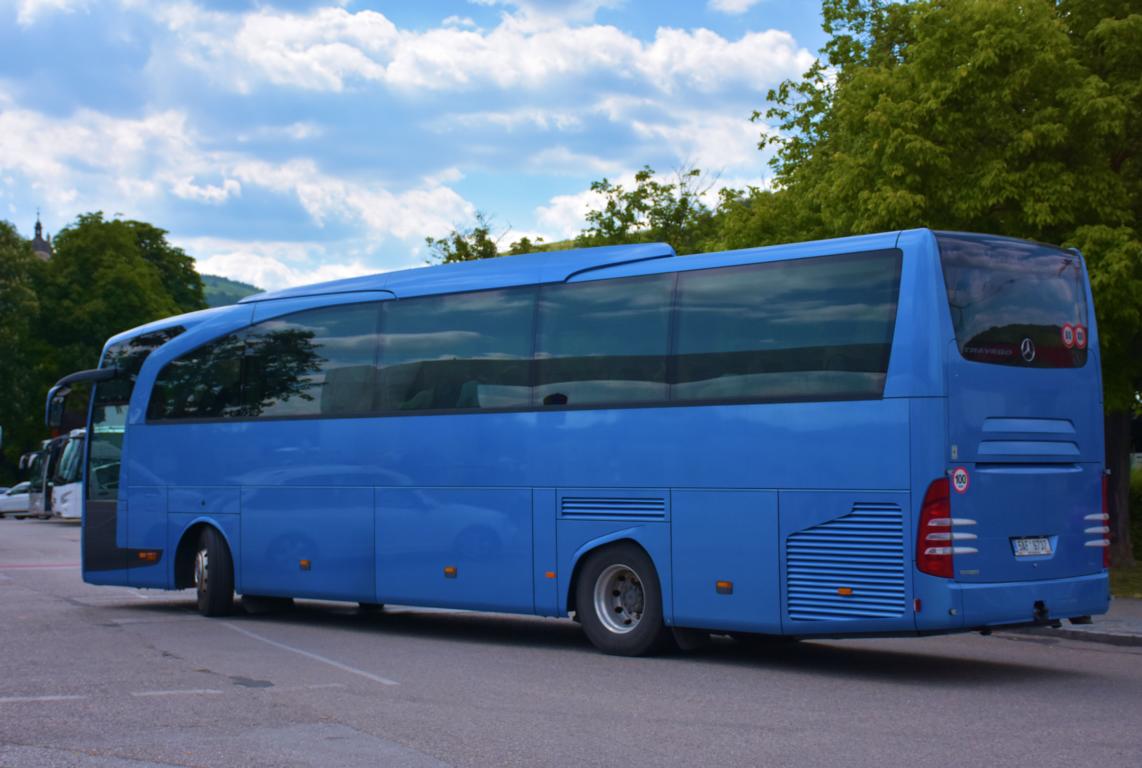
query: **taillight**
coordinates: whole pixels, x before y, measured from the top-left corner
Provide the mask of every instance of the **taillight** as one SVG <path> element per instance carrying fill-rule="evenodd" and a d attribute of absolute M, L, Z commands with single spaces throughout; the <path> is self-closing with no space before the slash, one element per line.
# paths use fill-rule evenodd
<path fill-rule="evenodd" d="M 939 478 L 931 483 L 926 492 L 921 508 L 916 549 L 917 570 L 930 575 L 951 579 L 954 574 L 954 556 L 976 554 L 979 550 L 972 546 L 965 546 L 961 542 L 977 540 L 977 535 L 957 529 L 975 526 L 976 520 L 965 518 L 953 518 L 950 513 L 949 482 L 947 478 Z"/>
<path fill-rule="evenodd" d="M 948 478 L 939 478 L 931 483 L 925 494 L 921 509 L 916 550 L 916 562 L 918 570 L 929 575 L 947 578 L 953 578 L 953 552 L 949 489 Z"/>

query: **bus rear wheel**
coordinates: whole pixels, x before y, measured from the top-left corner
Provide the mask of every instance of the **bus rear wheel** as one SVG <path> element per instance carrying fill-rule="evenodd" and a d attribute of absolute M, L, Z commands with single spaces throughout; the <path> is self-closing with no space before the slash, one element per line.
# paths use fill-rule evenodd
<path fill-rule="evenodd" d="M 599 650 L 612 655 L 635 656 L 649 654 L 661 649 L 668 635 L 663 622 L 661 591 L 657 574 L 651 559 L 642 548 L 630 543 L 622 543 L 589 553 L 583 563 L 576 587 L 576 613 L 588 638 Z"/>
<path fill-rule="evenodd" d="M 227 615 L 232 611 L 234 598 L 234 579 L 232 558 L 227 545 L 219 532 L 213 528 L 205 527 L 200 534 L 194 560 L 194 585 L 196 590 L 198 611 L 204 616 L 210 617 Z"/>

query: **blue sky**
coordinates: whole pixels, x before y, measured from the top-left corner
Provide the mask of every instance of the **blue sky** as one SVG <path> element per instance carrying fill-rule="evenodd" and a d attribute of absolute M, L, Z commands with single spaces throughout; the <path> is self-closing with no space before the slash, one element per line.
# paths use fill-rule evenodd
<path fill-rule="evenodd" d="M 664 173 L 691 164 L 717 176 L 719 185 L 764 184 L 767 157 L 755 147 L 763 126 L 748 121 L 770 87 L 807 69 L 822 41 L 818 2 L 789 0 L 453 0 L 406 2 L 159 0 L 0 0 L 0 215 L 29 235 L 38 207 L 50 233 L 90 210 L 153 222 L 199 261 L 200 270 L 276 288 L 424 263 L 424 238 L 471 224 L 478 209 L 491 217 L 504 246 L 524 235 L 558 240 L 580 230 L 592 179 L 628 180 L 645 163 Z"/>

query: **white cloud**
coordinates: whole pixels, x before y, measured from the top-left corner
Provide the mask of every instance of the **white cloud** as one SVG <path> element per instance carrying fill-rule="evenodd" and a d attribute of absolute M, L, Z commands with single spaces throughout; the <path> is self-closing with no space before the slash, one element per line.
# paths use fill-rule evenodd
<path fill-rule="evenodd" d="M 177 179 L 152 172 L 158 163 L 174 168 L 187 157 L 188 139 L 183 114 L 172 111 L 156 113 L 137 119 L 114 118 L 88 110 L 80 110 L 65 120 L 52 118 L 37 112 L 12 107 L 0 112 L 0 169 L 20 174 L 28 185 L 47 203 L 61 206 L 78 204 L 94 208 L 104 208 L 117 197 L 116 209 L 126 213 L 136 212 L 140 204 L 161 194 L 163 189 L 177 183 Z"/>
<path fill-rule="evenodd" d="M 535 212 L 537 221 L 544 230 L 554 233 L 550 240 L 559 240 L 574 237 L 585 227 L 587 213 L 602 206 L 604 198 L 599 194 L 588 189 L 575 194 L 559 195 L 551 198 L 548 204 L 537 207 Z"/>
<path fill-rule="evenodd" d="M 616 8 L 622 5 L 626 0 L 469 0 L 471 4 L 489 7 L 500 6 L 516 8 L 522 17 L 540 22 L 545 20 L 586 21 L 593 19 L 599 10 L 605 8 Z"/>
<path fill-rule="evenodd" d="M 442 22 L 442 25 L 448 27 L 466 27 L 474 29 L 479 29 L 478 25 L 469 17 L 463 17 L 456 15 L 446 17 Z"/>
<path fill-rule="evenodd" d="M 348 261 L 333 261 L 326 247 L 317 244 L 265 241 L 237 241 L 212 238 L 180 238 L 175 237 L 172 241 L 187 252 L 196 255 L 197 268 L 200 273 L 220 275 L 245 282 L 267 290 L 272 290 L 381 272 L 357 257 Z"/>
<path fill-rule="evenodd" d="M 805 70 L 814 57 L 783 31 L 750 32 L 732 41 L 712 31 L 660 28 L 650 43 L 610 25 L 572 25 L 567 19 L 588 18 L 600 7 L 599 1 L 569 4 L 543 3 L 512 3 L 521 10 L 516 14 L 506 13 L 490 32 L 452 24 L 421 31 L 401 30 L 379 12 L 324 8 L 304 15 L 263 8 L 244 14 L 208 12 L 187 4 L 164 5 L 154 12 L 181 41 L 174 48 L 183 64 L 207 70 L 217 81 L 244 93 L 262 83 L 313 90 L 339 92 L 352 85 L 375 83 L 401 91 L 458 91 L 492 87 L 506 90 L 520 88 L 537 89 L 567 78 L 611 77 L 650 84 L 666 94 L 683 87 L 709 92 L 741 88 L 759 91 Z"/>
<path fill-rule="evenodd" d="M 321 137 L 325 132 L 323 127 L 313 122 L 307 121 L 299 121 L 284 125 L 270 125 L 258 127 L 250 131 L 239 134 L 236 139 L 240 142 L 247 142 L 257 140 L 279 140 L 302 141 Z"/>
<path fill-rule="evenodd" d="M 583 118 L 569 110 L 553 110 L 530 108 L 524 108 L 501 111 L 486 111 L 448 114 L 431 122 L 430 127 L 439 133 L 458 129 L 468 129 L 492 127 L 508 131 L 527 130 L 570 132 L 583 130 Z"/>
<path fill-rule="evenodd" d="M 17 23 L 23 27 L 28 27 L 34 24 L 44 16 L 56 13 L 73 13 L 79 10 L 87 10 L 90 0 L 19 0 L 17 4 Z"/>
<path fill-rule="evenodd" d="M 712 10 L 732 15 L 739 15 L 745 13 L 754 6 L 758 4 L 762 0 L 709 0 L 708 7 Z"/>
<path fill-rule="evenodd" d="M 238 196 L 241 192 L 241 184 L 233 179 L 225 179 L 221 185 L 199 185 L 194 183 L 193 177 L 186 177 L 176 180 L 171 188 L 171 192 L 177 197 L 184 199 L 214 204 L 219 204 L 224 202 L 232 196 Z"/>
<path fill-rule="evenodd" d="M 758 152 L 759 127 L 742 117 L 693 111 L 686 111 L 675 115 L 675 119 L 657 122 L 633 120 L 631 126 L 634 133 L 647 141 L 665 144 L 680 163 L 691 164 L 706 171 L 719 172 L 728 168 L 742 169 L 752 167 L 764 167 L 763 156 Z"/>
<path fill-rule="evenodd" d="M 315 222 L 322 227 L 330 220 L 357 221 L 364 224 L 375 236 L 388 235 L 403 239 L 429 234 L 442 234 L 449 231 L 454 221 L 470 218 L 475 212 L 474 206 L 449 187 L 431 179 L 421 186 L 398 193 L 392 192 L 379 185 L 354 182 L 322 173 L 311 159 L 297 159 L 282 163 L 271 163 L 254 159 L 244 159 L 233 166 L 232 173 L 238 180 L 282 194 L 293 195 Z"/>
<path fill-rule="evenodd" d="M 563 146 L 555 146 L 540 151 L 528 158 L 528 166 L 535 171 L 548 174 L 562 174 L 581 175 L 585 172 L 596 175 L 613 175 L 621 172 L 624 166 L 616 161 L 593 155 L 575 152 Z"/>
<path fill-rule="evenodd" d="M 412 186 L 395 192 L 375 181 L 339 177 L 323 171 L 313 159 L 299 158 L 273 163 L 238 153 L 206 150 L 181 112 L 167 111 L 135 119 L 113 117 L 82 109 L 67 119 L 56 119 L 31 110 L 8 108 L 0 112 L 0 174 L 20 177 L 44 202 L 57 208 L 103 210 L 135 217 L 168 194 L 180 199 L 219 205 L 240 194 L 248 186 L 295 198 L 318 226 L 333 220 L 365 227 L 370 236 L 405 239 L 448 232 L 453 222 L 471 218 L 476 208 L 446 184 L 459 178 L 459 171 L 451 167 Z"/>

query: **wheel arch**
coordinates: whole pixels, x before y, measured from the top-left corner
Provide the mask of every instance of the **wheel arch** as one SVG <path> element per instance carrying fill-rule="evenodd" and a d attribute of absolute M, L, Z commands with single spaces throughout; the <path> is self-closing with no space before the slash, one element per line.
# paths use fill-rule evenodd
<path fill-rule="evenodd" d="M 238 561 L 234 544 L 222 524 L 210 517 L 201 517 L 193 520 L 186 525 L 179 537 L 173 561 L 173 575 L 172 582 L 175 589 L 184 589 L 193 586 L 193 573 L 195 548 L 202 531 L 207 528 L 213 528 L 221 537 L 229 551 L 234 569 L 235 584 L 238 584 Z"/>
<path fill-rule="evenodd" d="M 671 625 L 673 621 L 669 539 L 663 526 L 640 526 L 618 530 L 593 538 L 579 546 L 574 552 L 570 560 L 570 577 L 562 587 L 558 605 L 562 605 L 568 613 L 574 610 L 575 592 L 585 558 L 593 552 L 623 543 L 629 543 L 641 548 L 653 565 L 657 574 L 663 603 L 662 609 L 665 622 Z"/>

